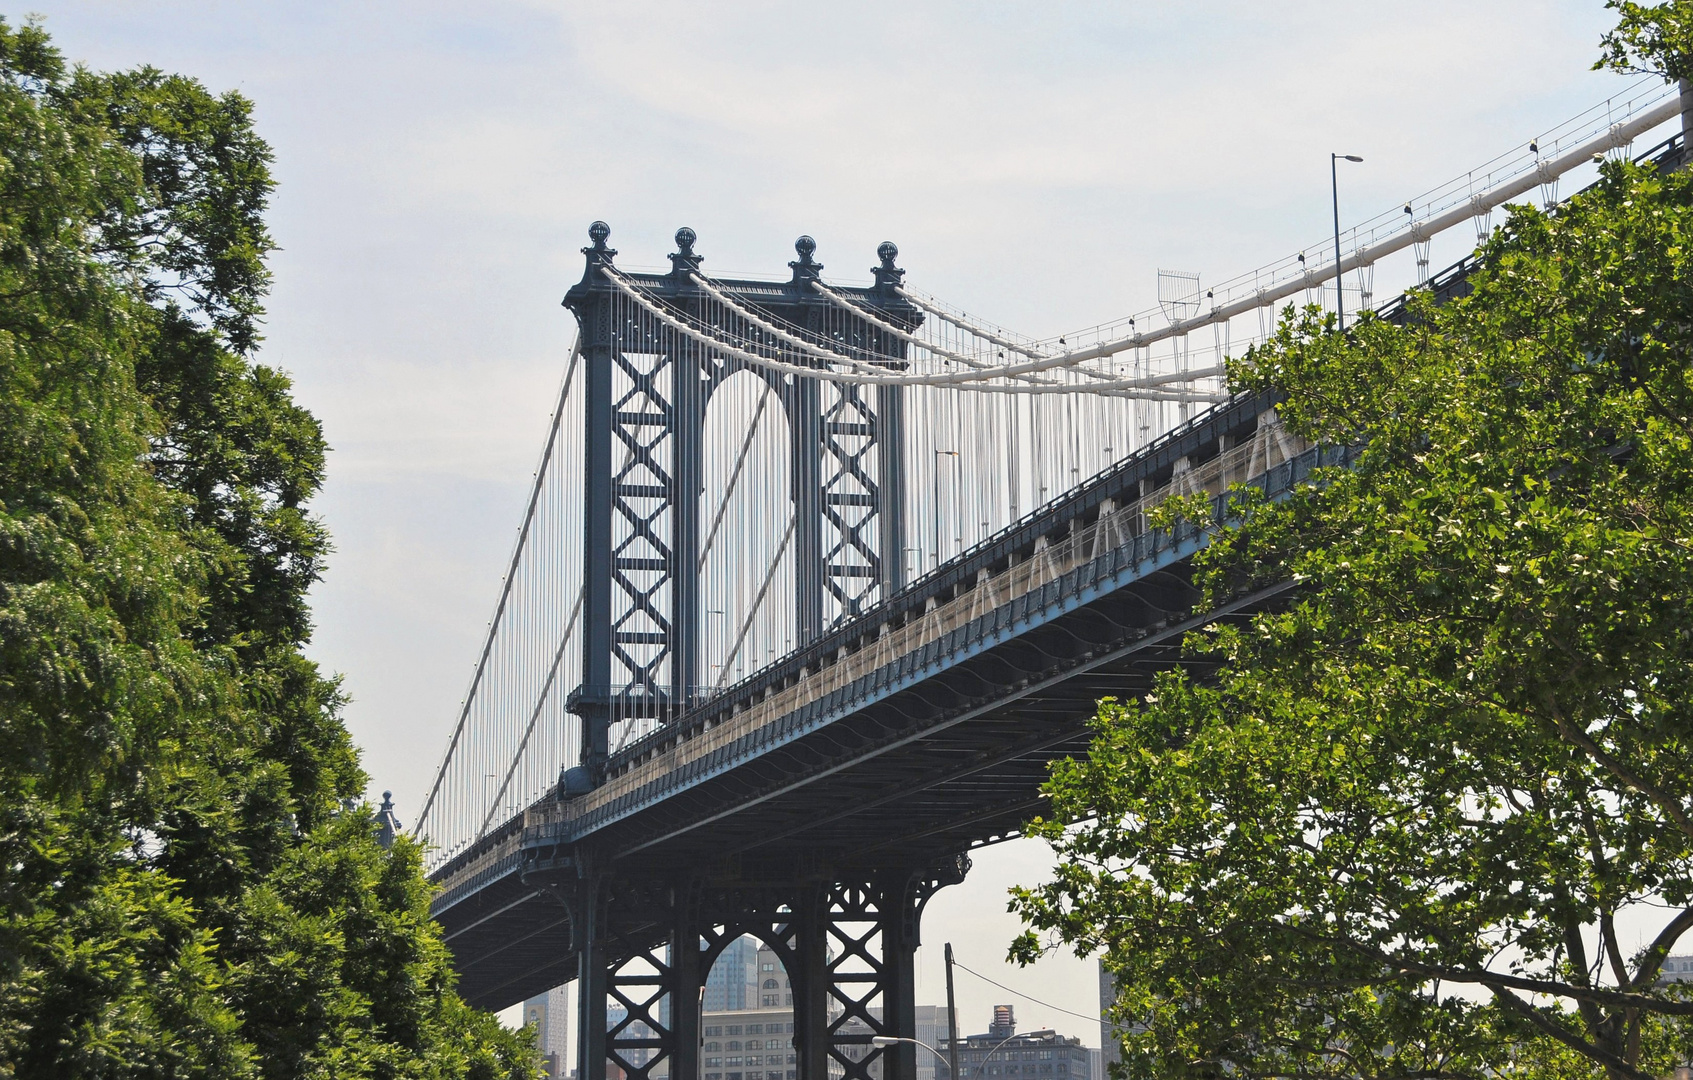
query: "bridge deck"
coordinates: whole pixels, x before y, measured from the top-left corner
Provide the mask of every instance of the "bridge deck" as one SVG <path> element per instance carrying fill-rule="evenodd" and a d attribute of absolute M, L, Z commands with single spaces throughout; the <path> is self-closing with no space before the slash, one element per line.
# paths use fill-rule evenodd
<path fill-rule="evenodd" d="M 1040 807 L 1039 787 L 1052 760 L 1086 751 L 1088 721 L 1099 697 L 1138 695 L 1158 671 L 1182 662 L 1179 638 L 1190 626 L 1259 610 L 1270 595 L 1243 596 L 1227 608 L 1195 618 L 1187 565 L 1205 538 L 1191 529 L 1148 531 L 1145 509 L 1172 494 L 1223 492 L 1231 483 L 1252 482 L 1278 495 L 1342 453 L 1291 446 L 1280 428 L 1257 423 L 1274 402 L 1251 396 L 1215 408 L 795 655 L 720 695 L 615 757 L 605 785 L 572 800 L 543 799 L 442 869 L 434 910 L 457 954 L 464 992 L 479 1004 L 508 1002 L 574 975 L 565 911 L 550 889 L 588 851 L 630 867 L 692 868 L 709 879 L 755 881 L 873 865 L 892 848 L 918 862 L 1015 832 Z"/>

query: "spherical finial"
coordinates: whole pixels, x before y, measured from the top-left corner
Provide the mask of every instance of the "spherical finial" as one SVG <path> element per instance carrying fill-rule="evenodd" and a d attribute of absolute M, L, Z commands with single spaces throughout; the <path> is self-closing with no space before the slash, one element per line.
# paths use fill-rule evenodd
<path fill-rule="evenodd" d="M 684 254 L 691 254 L 692 247 L 698 238 L 695 231 L 688 227 L 684 226 L 677 231 L 674 237 L 675 242 L 680 252 Z"/>
<path fill-rule="evenodd" d="M 597 245 L 602 245 L 609 237 L 611 231 L 609 225 L 603 221 L 597 220 L 589 225 L 588 236 Z"/>
<path fill-rule="evenodd" d="M 810 235 L 801 235 L 794 243 L 795 249 L 802 259 L 809 259 L 815 251 L 817 246 L 816 242 Z"/>
<path fill-rule="evenodd" d="M 385 802 L 390 802 L 392 799 L 392 792 L 386 789 L 383 793 L 383 798 Z"/>
<path fill-rule="evenodd" d="M 896 245 L 891 241 L 884 241 L 877 247 L 877 256 L 886 264 L 892 264 L 894 260 L 898 258 L 899 251 Z"/>

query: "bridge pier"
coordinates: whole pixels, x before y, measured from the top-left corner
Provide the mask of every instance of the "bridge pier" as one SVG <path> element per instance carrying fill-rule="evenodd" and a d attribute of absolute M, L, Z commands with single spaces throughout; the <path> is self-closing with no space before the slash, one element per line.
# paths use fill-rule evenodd
<path fill-rule="evenodd" d="M 881 1080 L 915 1080 L 918 1048 L 910 1042 L 877 1048 L 875 1037 L 915 1038 L 914 966 L 922 910 L 936 890 L 964 879 L 970 860 L 962 855 L 936 866 L 892 867 L 770 884 L 715 883 L 687 877 L 634 879 L 589 873 L 581 879 L 573 905 L 574 944 L 578 957 L 578 1075 L 581 1080 L 605 1080 L 612 1065 L 630 1080 L 709 1080 L 701 1065 L 703 988 L 712 963 L 736 938 L 750 933 L 771 948 L 786 968 L 793 995 L 794 1032 L 791 1040 L 798 1080 L 871 1080 L 873 1064 L 880 1062 Z"/>

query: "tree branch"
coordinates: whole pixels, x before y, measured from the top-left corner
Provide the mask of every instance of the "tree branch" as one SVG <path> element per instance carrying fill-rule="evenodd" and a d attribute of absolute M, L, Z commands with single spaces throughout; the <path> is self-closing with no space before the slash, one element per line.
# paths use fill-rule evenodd
<path fill-rule="evenodd" d="M 1529 1022 L 1546 1034 L 1593 1061 L 1634 1080 L 1657 1080 L 1649 1074 L 1641 1071 L 1619 1057 L 1575 1035 L 1560 1025 L 1553 1023 L 1538 1010 L 1523 1001 L 1503 986 L 1487 984 L 1498 1002 Z"/>
<path fill-rule="evenodd" d="M 1662 809 L 1686 835 L 1693 838 L 1693 821 L 1677 799 L 1637 775 L 1598 746 L 1585 731 L 1568 721 L 1559 709 L 1552 694 L 1548 691 L 1543 697 L 1553 716 L 1554 723 L 1561 737 L 1584 751 L 1596 762 L 1623 782 L 1641 793 Z"/>

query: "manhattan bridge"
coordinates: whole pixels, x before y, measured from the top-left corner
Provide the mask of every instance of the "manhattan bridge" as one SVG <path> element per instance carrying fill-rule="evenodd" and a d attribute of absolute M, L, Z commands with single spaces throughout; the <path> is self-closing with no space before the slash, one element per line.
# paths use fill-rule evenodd
<path fill-rule="evenodd" d="M 1286 259 L 1213 285 L 1189 273 L 1159 273 L 1157 306 L 1084 331 L 1037 341 L 966 314 L 908 284 L 894 243 L 881 244 L 867 285 L 829 279 L 812 238 L 800 237 L 785 279 L 714 278 L 692 229 L 677 231 L 668 274 L 623 270 L 605 223 L 592 223 L 582 279 L 563 298 L 579 329 L 493 618 L 418 826 L 439 892 L 433 906 L 469 1002 L 497 1009 L 574 980 L 581 1080 L 605 1080 L 608 1063 L 637 1080 L 698 1080 L 703 980 L 726 945 L 749 933 L 776 952 L 791 979 L 800 1080 L 913 1080 L 916 1046 L 871 1041 L 915 1036 L 914 958 L 925 901 L 967 874 L 972 847 L 1011 837 L 1037 812 L 1049 762 L 1084 752 L 1097 699 L 1144 694 L 1156 673 L 1184 662 L 1179 642 L 1190 629 L 1263 611 L 1292 585 L 1239 595 L 1201 611 L 1187 569 L 1206 532 L 1149 527 L 1148 510 L 1170 495 L 1210 494 L 1219 509 L 1231 485 L 1255 485 L 1273 498 L 1350 457 L 1349 448 L 1305 445 L 1278 425 L 1273 395 L 1230 395 L 1224 366 L 1273 331 L 1280 306 L 1307 303 L 1398 318 L 1408 284 L 1461 296 L 1474 256 L 1431 274 L 1431 242 L 1447 229 L 1489 234 L 1494 208 L 1523 199 L 1556 205 L 1560 178 L 1606 155 L 1681 164 L 1682 130 L 1639 155 L 1633 145 L 1688 114 L 1676 87 L 1649 80 L 1480 167 Z M 1377 302 L 1377 263 L 1398 283 Z"/>

